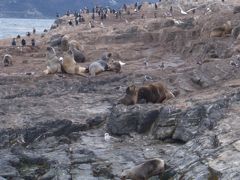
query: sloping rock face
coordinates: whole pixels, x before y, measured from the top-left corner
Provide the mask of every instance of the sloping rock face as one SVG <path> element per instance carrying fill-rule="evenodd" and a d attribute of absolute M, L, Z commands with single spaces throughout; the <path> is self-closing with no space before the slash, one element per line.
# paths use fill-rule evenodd
<path fill-rule="evenodd" d="M 41 45 L 35 49 L 30 47 L 22 48 L 14 48 L 0 47 L 1 57 L 7 51 L 13 55 L 13 66 L 0 69 L 0 179 L 55 179 L 59 180 L 76 179 L 93 180 L 120 179 L 121 172 L 151 158 L 162 158 L 166 163 L 166 172 L 150 179 L 239 179 L 240 146 L 239 131 L 240 126 L 239 115 L 240 95 L 239 46 L 238 30 L 240 13 L 233 14 L 234 7 L 226 3 L 214 5 L 218 11 L 206 12 L 206 8 L 201 6 L 195 14 L 181 15 L 174 5 L 173 17 L 162 15 L 170 7 L 160 6 L 157 12 L 158 19 L 153 18 L 153 7 L 149 5 L 143 12 L 147 18 L 141 19 L 141 13 L 135 13 L 129 16 L 124 14 L 125 19 L 117 19 L 110 15 L 108 20 L 103 22 L 105 27 L 88 28 L 88 21 L 92 15 L 84 15 L 87 22 L 74 27 L 63 24 L 71 17 L 62 17 L 64 21 L 59 21 L 58 27 L 46 33 L 44 37 L 36 37 L 37 41 L 41 41 Z M 68 35 L 70 40 L 78 41 L 86 56 L 86 62 L 80 65 L 86 67 L 105 52 L 112 52 L 112 59 L 124 61 L 126 65 L 122 67 L 122 73 L 105 72 L 94 77 L 87 78 L 62 73 L 43 76 L 42 71 L 46 68 L 45 57 L 44 57 L 46 46 L 53 45 L 59 57 L 64 54 L 60 48 L 60 41 L 63 35 Z M 124 96 L 127 87 L 133 84 L 140 86 L 159 81 L 163 81 L 176 97 L 161 104 L 139 104 L 128 106 L 118 104 L 118 100 Z M 230 19 L 233 25 L 233 32 L 223 37 L 208 38 L 212 29 L 223 24 Z M 108 132 L 111 136 L 110 140 L 105 140 L 104 134 Z M 95 22 L 101 24 L 98 18 Z"/>

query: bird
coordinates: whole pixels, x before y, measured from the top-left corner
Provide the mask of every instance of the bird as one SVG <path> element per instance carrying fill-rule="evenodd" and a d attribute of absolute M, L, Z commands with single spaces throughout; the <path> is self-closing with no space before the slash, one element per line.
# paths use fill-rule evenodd
<path fill-rule="evenodd" d="M 162 69 L 163 70 L 165 66 L 163 61 L 161 65 L 158 66 Z"/>
<path fill-rule="evenodd" d="M 183 11 L 183 9 L 179 6 L 178 6 L 180 9 L 181 14 L 186 15 L 187 15 L 187 12 Z"/>
<path fill-rule="evenodd" d="M 148 63 L 148 59 L 145 58 L 144 60 L 144 64 L 147 68 L 149 64 Z"/>
<path fill-rule="evenodd" d="M 63 57 L 59 57 L 59 61 L 62 62 L 63 62 Z"/>
<path fill-rule="evenodd" d="M 209 8 L 207 8 L 207 13 L 211 13 L 213 11 Z"/>
<path fill-rule="evenodd" d="M 127 64 L 121 61 L 119 61 L 119 64 L 122 66 Z"/>
<path fill-rule="evenodd" d="M 238 68 L 239 66 L 239 64 L 231 60 L 230 63 L 231 66 L 234 66 Z"/>
<path fill-rule="evenodd" d="M 108 142 L 111 141 L 119 141 L 119 139 L 109 135 L 109 133 L 105 133 L 104 136 L 104 140 Z"/>
<path fill-rule="evenodd" d="M 146 75 L 144 75 L 144 80 L 147 81 L 152 81 L 154 79 L 150 76 Z"/>
<path fill-rule="evenodd" d="M 100 23 L 102 29 L 103 27 L 104 29 L 104 25 L 103 22 Z"/>

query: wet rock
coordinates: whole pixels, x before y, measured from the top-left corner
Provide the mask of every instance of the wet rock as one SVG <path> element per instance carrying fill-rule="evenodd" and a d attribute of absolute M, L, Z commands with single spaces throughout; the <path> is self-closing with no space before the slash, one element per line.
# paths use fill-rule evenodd
<path fill-rule="evenodd" d="M 125 106 L 116 106 L 112 111 L 109 117 L 107 125 L 107 130 L 112 134 L 117 135 L 121 135 L 128 134 L 132 132 L 144 133 L 144 132 L 148 131 L 157 118 L 159 114 L 158 108 L 152 109 L 149 107 L 143 111 L 135 106 L 133 106 L 129 108 Z M 138 105 L 139 107 L 143 107 L 147 108 L 147 106 L 145 105 Z"/>
<path fill-rule="evenodd" d="M 94 163 L 92 166 L 93 175 L 96 177 L 102 177 L 111 179 L 115 177 L 114 176 L 112 173 L 111 163 L 103 162 L 105 163 Z"/>
<path fill-rule="evenodd" d="M 58 26 L 56 23 L 53 23 L 50 28 L 50 30 L 56 29 Z"/>
<path fill-rule="evenodd" d="M 55 20 L 54 23 L 55 24 L 59 26 L 60 25 L 67 22 L 66 19 L 59 18 Z"/>
<path fill-rule="evenodd" d="M 48 42 L 49 45 L 50 43 L 50 46 L 54 46 L 52 47 L 59 46 L 61 44 L 61 40 L 63 36 L 62 34 L 56 34 L 52 36 Z"/>
<path fill-rule="evenodd" d="M 146 29 L 150 31 L 154 31 L 159 30 L 163 28 L 174 26 L 175 23 L 174 22 L 172 19 L 166 19 L 168 20 L 159 21 L 155 22 L 155 21 L 148 24 L 146 28 Z"/>
<path fill-rule="evenodd" d="M 238 27 L 234 27 L 232 31 L 232 36 L 236 39 L 237 39 L 240 33 L 240 26 L 236 26 Z"/>
<path fill-rule="evenodd" d="M 96 161 L 96 157 L 94 153 L 91 151 L 87 149 L 82 149 L 74 151 L 73 152 L 72 157 L 73 161 L 72 159 L 72 164 L 84 164 L 91 163 L 95 161 Z"/>
<path fill-rule="evenodd" d="M 104 121 L 105 123 L 106 118 L 101 116 L 95 116 L 97 117 L 90 118 L 86 120 L 86 122 L 89 126 L 90 128 L 101 125 Z"/>
<path fill-rule="evenodd" d="M 51 168 L 48 172 L 43 175 L 44 176 L 39 177 L 39 180 L 50 180 L 54 178 L 55 177 L 55 173 L 57 173 L 52 169 Z"/>
<path fill-rule="evenodd" d="M 179 27 L 183 29 L 190 29 L 194 27 L 194 18 L 188 18 L 190 19 L 185 19 L 184 18 L 183 23 L 178 24 L 177 27 Z"/>
<path fill-rule="evenodd" d="M 230 150 L 221 154 L 214 160 L 209 162 L 209 168 L 212 177 L 227 179 L 235 179 L 239 178 L 239 168 L 238 168 L 240 165 L 240 157 L 239 152 L 238 152 Z"/>
<path fill-rule="evenodd" d="M 235 14 L 240 13 L 240 6 L 235 6 L 233 10 L 234 15 Z"/>

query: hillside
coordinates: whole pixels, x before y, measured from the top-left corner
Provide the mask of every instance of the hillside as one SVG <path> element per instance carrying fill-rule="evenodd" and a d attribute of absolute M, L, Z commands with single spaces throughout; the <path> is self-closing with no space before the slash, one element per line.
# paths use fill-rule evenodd
<path fill-rule="evenodd" d="M 158 9 L 148 4 L 144 4 L 140 12 L 135 12 L 133 7 L 129 7 L 130 14 L 123 13 L 121 19 L 112 14 L 102 21 L 97 15 L 92 27 L 88 25 L 91 20 L 91 14 L 83 14 L 85 21 L 73 26 L 67 22 L 74 19 L 73 15 L 61 17 L 55 21 L 55 25 L 44 34 L 37 34 L 22 38 L 26 39 L 28 47 L 20 47 L 20 39 L 17 39 L 17 47 L 9 47 L 10 39 L 0 40 L 0 56 L 3 57 L 7 52 L 13 56 L 13 66 L 1 67 L 0 80 L 0 179 L 77 180 L 120 180 L 122 171 L 131 168 L 140 163 L 153 158 L 162 158 L 166 164 L 165 171 L 147 180 L 189 180 L 193 179 L 204 180 L 240 180 L 240 174 L 240 63 L 240 5 L 239 0 L 230 0 L 224 3 L 217 1 L 215 3 L 198 0 L 193 6 L 181 4 L 182 9 L 189 12 L 183 14 L 178 6 L 174 6 L 171 14 L 169 1 L 159 4 Z M 111 60 L 126 62 L 119 74 L 108 70 L 93 77 L 86 72 L 86 77 L 66 73 L 42 74 L 46 67 L 46 51 L 48 46 L 54 47 L 58 57 L 65 57 L 64 42 L 67 36 L 69 41 L 76 40 L 79 48 L 86 57 L 86 61 L 77 65 L 87 67 L 102 56 L 106 52 L 112 52 Z M 145 103 L 141 101 L 134 105 L 126 106 L 117 102 L 126 95 L 126 90 L 130 86 L 146 86 L 154 82 L 162 82 L 175 94 L 174 98 L 167 100 L 162 103 Z M 36 47 L 30 47 L 31 38 L 36 38 Z M 115 138 L 105 139 L 105 133 L 108 133 Z M 195 12 L 187 10 L 196 8 Z"/>
<path fill-rule="evenodd" d="M 81 8 L 87 7 L 90 8 L 94 7 L 95 5 L 106 6 L 117 8 L 121 7 L 124 3 L 135 3 L 135 1 L 133 0 L 123 0 L 119 1 L 111 0 L 108 1 L 104 0 L 71 0 L 43 0 L 39 1 L 33 0 L 1 0 L 0 5 L 0 17 L 4 17 L 37 18 L 51 18 L 55 17 L 57 11 L 61 14 L 63 14 L 68 10 L 77 11 Z"/>

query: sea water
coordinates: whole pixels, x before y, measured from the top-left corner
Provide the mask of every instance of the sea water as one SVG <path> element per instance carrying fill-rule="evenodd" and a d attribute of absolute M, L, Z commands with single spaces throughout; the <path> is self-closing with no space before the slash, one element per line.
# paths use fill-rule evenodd
<path fill-rule="evenodd" d="M 0 39 L 8 38 L 12 38 L 17 36 L 18 34 L 22 36 L 22 35 L 26 35 L 26 32 L 28 32 L 32 33 L 34 27 L 36 29 L 36 33 L 42 34 L 41 33 L 46 29 L 50 30 L 49 29 L 53 23 L 54 21 L 54 19 L 25 19 L 7 18 L 0 18 Z"/>

